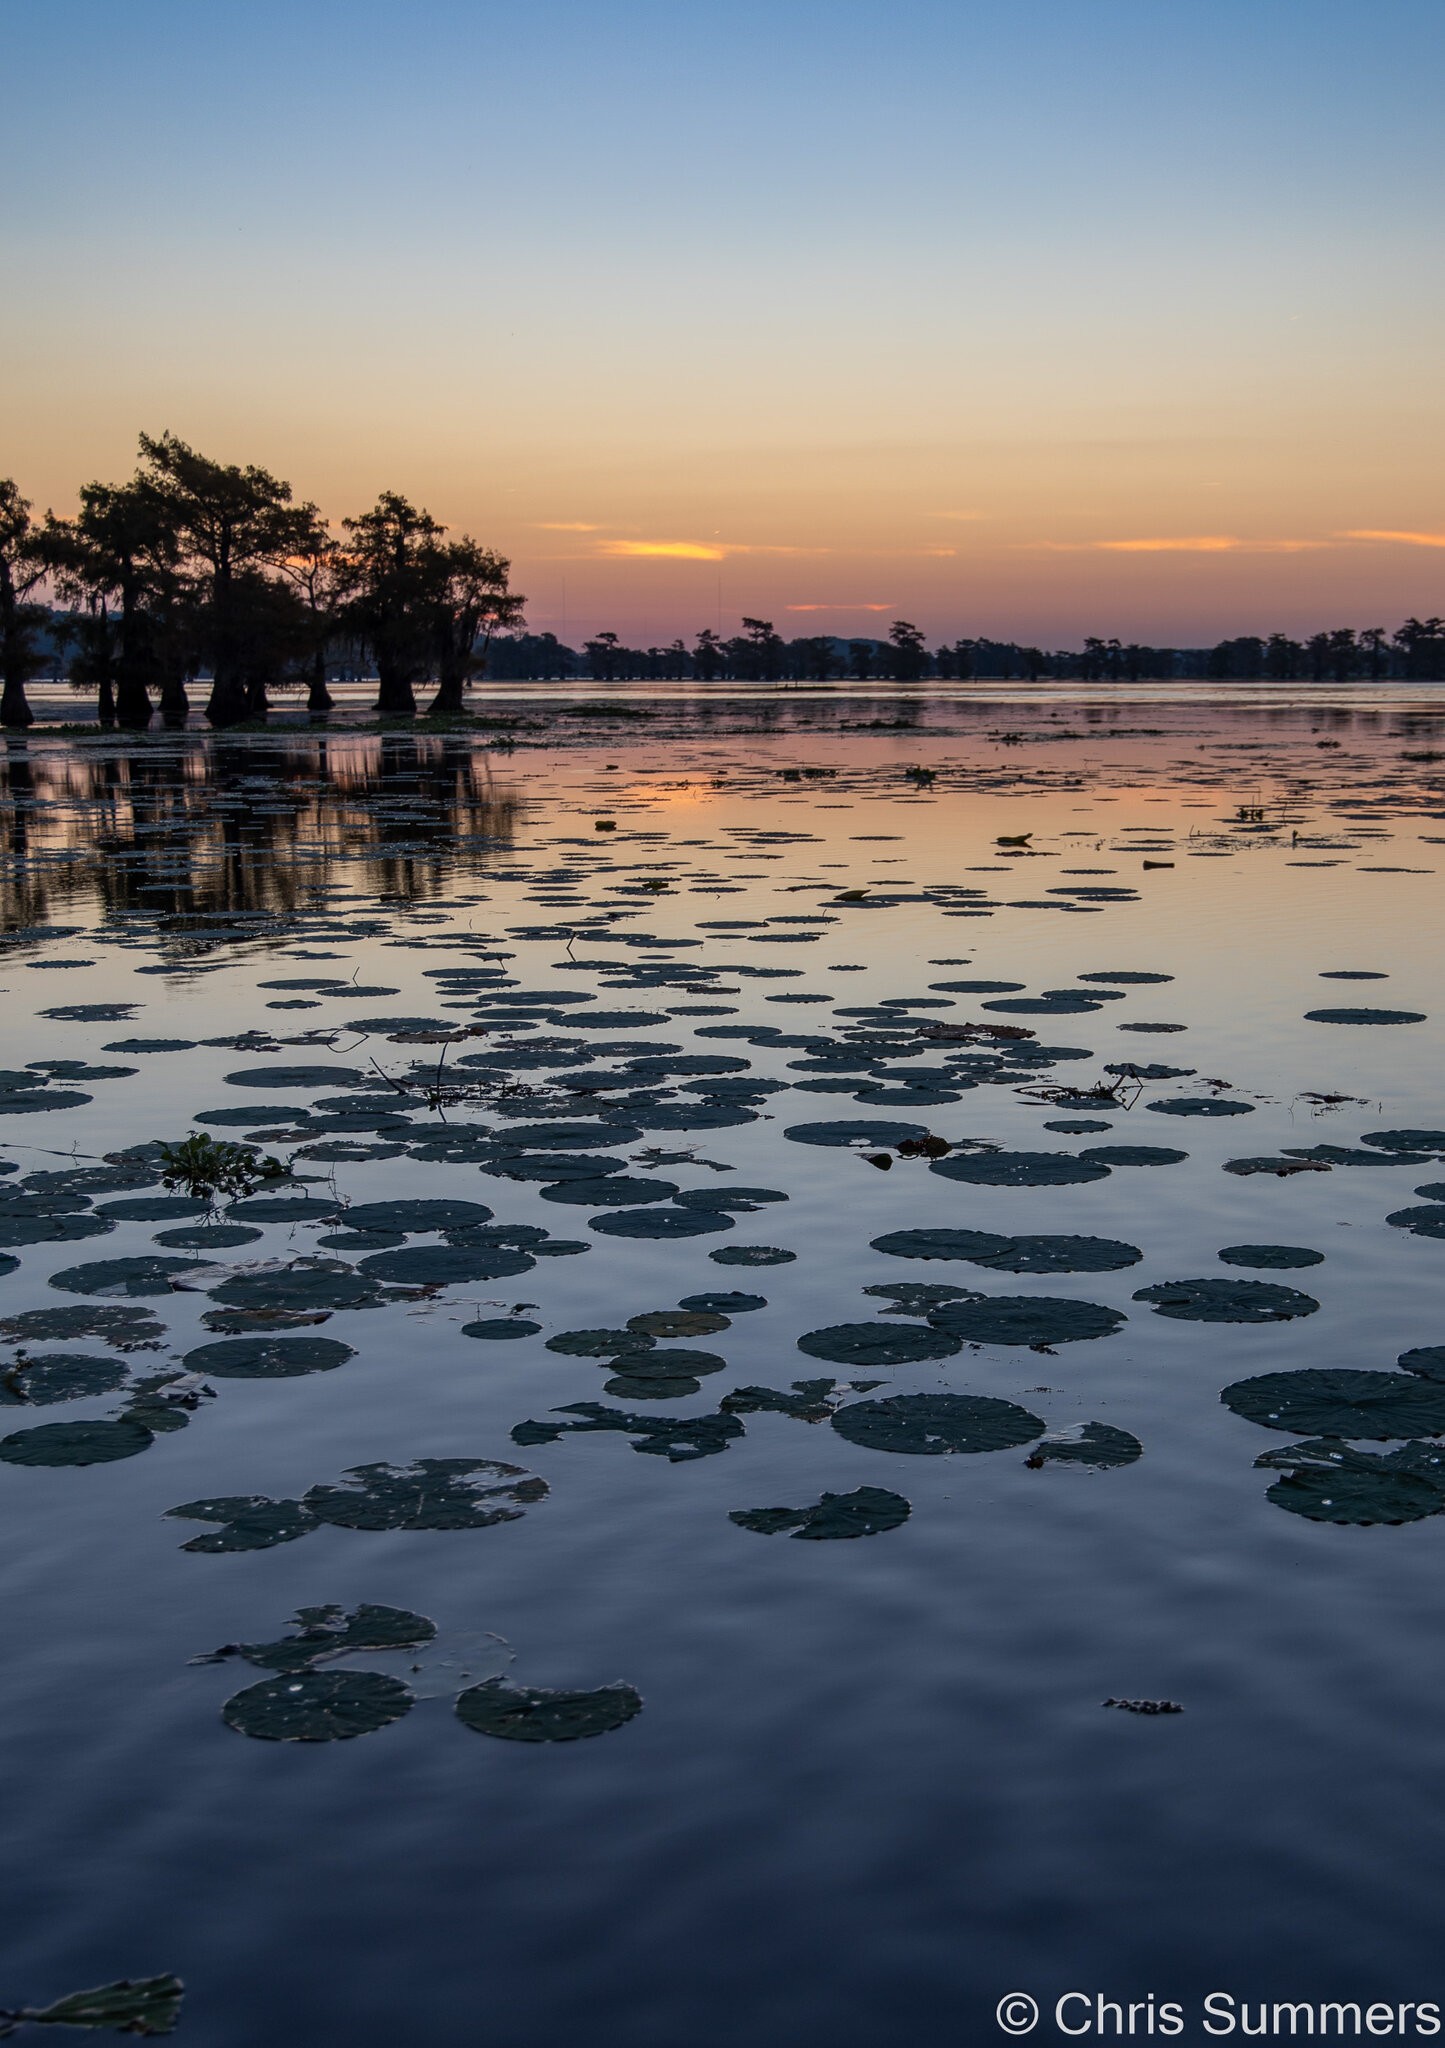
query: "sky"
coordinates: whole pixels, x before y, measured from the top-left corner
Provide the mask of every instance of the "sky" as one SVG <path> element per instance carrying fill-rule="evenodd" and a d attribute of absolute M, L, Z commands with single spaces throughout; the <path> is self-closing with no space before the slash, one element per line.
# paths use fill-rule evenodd
<path fill-rule="evenodd" d="M 745 0 L 19 0 L 0 0 L 8 144 L 0 192 L 0 465 L 37 505 L 71 510 L 80 482 L 129 474 L 139 432 L 169 429 L 221 460 L 261 463 L 339 520 L 392 488 L 510 556 L 531 627 L 576 641 L 606 627 L 644 646 L 765 616 L 783 633 L 879 634 L 903 616 L 937 640 L 968 635 L 1074 647 L 1088 634 L 1190 646 L 1235 633 L 1374 626 L 1445 611 L 1445 282 L 1441 264 L 1445 11 L 1436 0 Z"/>

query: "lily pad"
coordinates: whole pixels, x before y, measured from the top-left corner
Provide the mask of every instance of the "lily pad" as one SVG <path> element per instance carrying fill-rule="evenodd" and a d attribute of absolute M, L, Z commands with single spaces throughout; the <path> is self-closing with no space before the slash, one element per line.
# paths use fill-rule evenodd
<path fill-rule="evenodd" d="M 545 1423 L 529 1420 L 516 1426 L 511 1433 L 513 1441 L 524 1446 L 549 1444 L 568 1433 L 617 1432 L 634 1436 L 633 1450 L 641 1453 L 665 1456 L 672 1462 L 687 1462 L 725 1451 L 730 1441 L 744 1434 L 743 1425 L 734 1416 L 723 1413 L 683 1419 L 640 1415 L 590 1402 L 563 1405 L 553 1412 L 583 1419 L 561 1423 Z"/>
<path fill-rule="evenodd" d="M 1239 1416 L 1269 1428 L 1341 1438 L 1382 1439 L 1445 1435 L 1445 1387 L 1407 1373 L 1329 1369 L 1315 1369 L 1262 1375 L 1231 1384 L 1222 1391 L 1221 1401 Z"/>
<path fill-rule="evenodd" d="M 670 1200 L 680 1192 L 677 1184 L 661 1179 L 617 1173 L 609 1176 L 584 1179 L 569 1178 L 541 1190 L 541 1199 L 558 1203 L 592 1207 L 637 1207 Z"/>
<path fill-rule="evenodd" d="M 423 1458 L 404 1469 L 380 1462 L 353 1468 L 345 1475 L 350 1484 L 311 1487 L 303 1498 L 303 1505 L 322 1521 L 354 1530 L 453 1530 L 486 1527 L 519 1518 L 527 1506 L 547 1496 L 547 1483 L 516 1466 L 493 1460 Z"/>
<path fill-rule="evenodd" d="M 587 1218 L 589 1227 L 603 1234 L 632 1238 L 667 1241 L 714 1233 L 733 1228 L 733 1219 L 728 1215 L 668 1207 L 658 1208 L 626 1208 Z"/>
<path fill-rule="evenodd" d="M 528 1742 L 565 1742 L 601 1735 L 623 1726 L 642 1710 L 642 1697 L 633 1687 L 619 1682 L 587 1692 L 515 1686 L 495 1678 L 461 1693 L 456 1704 L 457 1717 L 474 1732 L 509 1740 Z"/>
<path fill-rule="evenodd" d="M 912 1512 L 908 1500 L 888 1490 L 863 1486 L 845 1494 L 824 1492 L 816 1505 L 802 1509 L 779 1508 L 732 1511 L 728 1519 L 741 1527 L 760 1534 L 790 1533 L 794 1540 L 821 1540 L 850 1539 L 884 1532 L 902 1525 Z"/>
<path fill-rule="evenodd" d="M 1416 1347 L 1399 1355 L 1396 1365 L 1402 1370 L 1430 1380 L 1445 1383 L 1445 1346 Z"/>
<path fill-rule="evenodd" d="M 361 1232 L 372 1230 L 417 1234 L 478 1227 L 492 1221 L 494 1212 L 484 1204 L 458 1199 L 417 1199 L 413 1198 L 351 1205 L 344 1210 L 342 1219 L 350 1230 Z"/>
<path fill-rule="evenodd" d="M 716 1312 L 678 1309 L 645 1312 L 629 1318 L 627 1327 L 630 1332 L 653 1339 L 714 1334 L 730 1327 L 729 1317 Z"/>
<path fill-rule="evenodd" d="M 220 1524 L 215 1530 L 191 1539 L 181 1547 L 188 1552 L 215 1554 L 267 1549 L 306 1536 L 319 1526 L 318 1518 L 299 1501 L 254 1495 L 220 1497 L 189 1502 L 166 1511 L 169 1517 Z"/>
<path fill-rule="evenodd" d="M 1049 1186 L 1090 1182 L 1108 1177 L 1108 1164 L 1067 1153 L 1047 1153 L 1016 1151 L 1001 1151 L 953 1155 L 931 1161 L 929 1171 L 941 1177 L 969 1184 L 991 1186 Z"/>
<path fill-rule="evenodd" d="M 1221 1118 L 1253 1113 L 1255 1105 L 1220 1097 L 1172 1098 L 1148 1103 L 1145 1107 L 1151 1112 L 1183 1117 Z"/>
<path fill-rule="evenodd" d="M 931 1228 L 888 1233 L 871 1241 L 871 1248 L 891 1256 L 923 1260 L 961 1260 L 976 1261 L 1008 1248 L 1015 1242 L 1012 1238 L 994 1233 L 963 1229 Z"/>
<path fill-rule="evenodd" d="M 124 1979 L 97 1988 L 70 1994 L 42 2008 L 24 2008 L 11 2012 L 0 2012 L 0 2027 L 8 2034 L 14 2023 L 53 2024 L 156 2038 L 173 2033 L 179 2019 L 183 1995 L 182 1980 L 170 1973 L 136 1980 Z M 107 1008 L 101 1005 L 76 1007 Z"/>
<path fill-rule="evenodd" d="M 1038 1442 L 1025 1462 L 1032 1468 L 1040 1468 L 1049 1463 L 1065 1463 L 1102 1469 L 1122 1466 L 1136 1461 L 1142 1456 L 1142 1446 L 1137 1438 L 1128 1432 L 1095 1421 L 1070 1428 L 1049 1432 Z"/>
<path fill-rule="evenodd" d="M 709 1258 L 715 1263 L 750 1267 L 773 1266 L 794 1262 L 797 1255 L 788 1249 L 770 1246 L 734 1246 L 717 1249 L 709 1253 Z"/>
<path fill-rule="evenodd" d="M 0 1405 L 51 1405 L 65 1401 L 111 1393 L 124 1386 L 126 1369 L 110 1359 L 83 1354 L 60 1352 L 20 1356 L 0 1372 Z"/>
<path fill-rule="evenodd" d="M 85 1466 L 116 1461 L 143 1452 L 155 1440 L 151 1429 L 140 1423 L 123 1419 L 46 1424 L 7 1435 L 0 1442 L 0 1461 L 17 1465 L 50 1467 Z"/>
<path fill-rule="evenodd" d="M 1285 1476 L 1269 1487 L 1267 1497 L 1273 1504 L 1311 1520 L 1349 1526 L 1398 1525 L 1423 1519 L 1445 1510 L 1445 1455 L 1437 1446 L 1409 1441 L 1398 1450 L 1382 1454 L 1362 1452 L 1334 1437 L 1266 1451 L 1256 1461 L 1256 1468 L 1283 1470 Z"/>
<path fill-rule="evenodd" d="M 124 1350 L 154 1343 L 164 1337 L 164 1326 L 147 1310 L 118 1307 L 87 1308 L 78 1304 L 26 1311 L 0 1320 L 0 1336 L 18 1344 L 38 1342 L 97 1339 Z"/>
<path fill-rule="evenodd" d="M 1189 1156 L 1185 1152 L 1172 1148 L 1122 1144 L 1106 1144 L 1081 1149 L 1079 1156 L 1083 1159 L 1113 1167 L 1152 1167 L 1183 1162 Z"/>
<path fill-rule="evenodd" d="M 190 1269 L 192 1262 L 181 1258 L 146 1256 L 136 1256 L 95 1262 L 64 1269 L 50 1276 L 49 1285 L 62 1291 L 91 1296 L 111 1296 L 137 1299 L 167 1295 L 173 1291 L 173 1277 Z"/>
<path fill-rule="evenodd" d="M 960 1347 L 958 1338 L 939 1329 L 920 1328 L 906 1324 L 875 1322 L 857 1322 L 828 1326 L 806 1333 L 797 1339 L 798 1349 L 810 1356 L 850 1366 L 870 1369 L 911 1363 L 954 1355 Z"/>
<path fill-rule="evenodd" d="M 1114 1333 L 1126 1319 L 1121 1312 L 1094 1303 L 1041 1295 L 984 1296 L 943 1304 L 929 1314 L 930 1325 L 959 1341 L 1011 1345 L 1047 1346 L 1102 1337 Z"/>
<path fill-rule="evenodd" d="M 253 1379 L 291 1378 L 335 1369 L 356 1355 L 352 1346 L 338 1340 L 321 1337 L 259 1336 L 234 1338 L 202 1345 L 185 1354 L 183 1361 L 186 1370 L 214 1377 Z"/>
<path fill-rule="evenodd" d="M 290 1266 L 280 1271 L 240 1275 L 224 1281 L 209 1291 L 212 1299 L 225 1307 L 249 1313 L 309 1314 L 372 1306 L 382 1298 L 375 1275 L 364 1274 L 340 1261 L 316 1260 Z"/>
<path fill-rule="evenodd" d="M 1159 1314 L 1174 1319 L 1222 1323 L 1270 1323 L 1316 1313 L 1320 1303 L 1303 1292 L 1269 1283 L 1205 1278 L 1162 1283 L 1136 1291 L 1134 1299 L 1151 1303 Z"/>
<path fill-rule="evenodd" d="M 998 1250 L 973 1255 L 973 1262 L 991 1270 L 1023 1274 L 1120 1271 L 1138 1262 L 1143 1255 L 1139 1248 L 1123 1241 L 1090 1236 L 1020 1235 L 1004 1243 Z"/>
<path fill-rule="evenodd" d="M 989 1397 L 940 1394 L 913 1394 L 847 1404 L 834 1414 L 831 1425 L 842 1437 L 863 1448 L 914 1455 L 974 1454 L 1006 1449 L 1029 1443 L 1044 1432 L 1044 1421 L 1014 1403 Z"/>
<path fill-rule="evenodd" d="M 303 1089 L 341 1088 L 360 1086 L 372 1078 L 365 1072 L 349 1068 L 317 1065 L 296 1064 L 241 1070 L 227 1074 L 224 1078 L 229 1085 L 248 1088 Z"/>
<path fill-rule="evenodd" d="M 1361 1025 L 1398 1026 L 1426 1021 L 1425 1013 L 1396 1009 L 1343 1007 L 1320 1009 L 1305 1013 L 1305 1020 L 1337 1025 Z"/>
<path fill-rule="evenodd" d="M 1405 1230 L 1418 1236 L 1437 1239 L 1445 1237 L 1445 1205 L 1425 1205 L 1398 1210 L 1388 1215 L 1386 1221 L 1390 1226 Z"/>
<path fill-rule="evenodd" d="M 767 1306 L 767 1298 L 744 1292 L 725 1290 L 699 1292 L 683 1298 L 678 1305 L 684 1310 L 692 1310 L 729 1316 L 751 1312 Z"/>
<path fill-rule="evenodd" d="M 911 1139 L 924 1138 L 930 1134 L 924 1125 L 873 1120 L 839 1120 L 800 1124 L 786 1129 L 783 1136 L 795 1142 L 822 1147 L 846 1147 L 865 1144 L 880 1148 L 892 1147 Z"/>
<path fill-rule="evenodd" d="M 360 1260 L 359 1273 L 377 1281 L 395 1285 L 430 1287 L 489 1281 L 516 1276 L 533 1269 L 534 1259 L 526 1252 L 499 1246 L 472 1247 L 451 1245 L 418 1247 L 375 1253 Z"/>
<path fill-rule="evenodd" d="M 513 1316 L 477 1320 L 462 1326 L 462 1334 L 467 1337 L 487 1341 L 513 1340 L 540 1334 L 542 1326 L 523 1317 Z"/>
<path fill-rule="evenodd" d="M 230 1697 L 221 1708 L 223 1721 L 239 1733 L 266 1740 L 310 1742 L 349 1739 L 377 1730 L 402 1717 L 413 1706 L 414 1694 L 398 1680 L 382 1674 L 351 1670 L 343 1671 L 289 1673 L 266 1679 Z"/>
<path fill-rule="evenodd" d="M 650 1348 L 653 1338 L 631 1329 L 596 1328 L 559 1332 L 547 1340 L 546 1348 L 561 1355 L 594 1358 L 610 1358 L 626 1352 Z"/>
<path fill-rule="evenodd" d="M 1445 1130 L 1433 1128 L 1402 1128 L 1362 1134 L 1360 1141 L 1362 1145 L 1391 1153 L 1426 1154 L 1445 1151 Z"/>
<path fill-rule="evenodd" d="M 1260 1269 L 1303 1269 L 1322 1263 L 1325 1255 L 1308 1248 L 1270 1244 L 1239 1244 L 1225 1247 L 1217 1254 L 1221 1261 L 1233 1266 Z"/>
<path fill-rule="evenodd" d="M 179 1227 L 155 1233 L 154 1241 L 169 1248 L 214 1251 L 232 1248 L 258 1240 L 262 1233 L 257 1228 L 236 1224 L 213 1223 Z"/>

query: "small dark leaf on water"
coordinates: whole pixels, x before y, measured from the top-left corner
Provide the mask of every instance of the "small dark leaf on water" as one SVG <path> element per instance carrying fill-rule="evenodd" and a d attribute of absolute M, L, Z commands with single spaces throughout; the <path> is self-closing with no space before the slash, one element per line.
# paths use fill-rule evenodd
<path fill-rule="evenodd" d="M 833 1325 L 805 1333 L 797 1339 L 798 1349 L 810 1356 L 854 1367 L 877 1368 L 952 1356 L 960 1348 L 959 1339 L 951 1333 L 897 1323 L 862 1322 Z"/>
<path fill-rule="evenodd" d="M 153 1430 L 139 1422 L 125 1419 L 46 1424 L 10 1434 L 0 1440 L 0 1461 L 17 1465 L 50 1467 L 83 1466 L 116 1461 L 143 1452 L 154 1440 Z"/>
<path fill-rule="evenodd" d="M 214 1532 L 192 1538 L 182 1546 L 185 1551 L 200 1553 L 224 1553 L 265 1549 L 300 1538 L 319 1526 L 318 1518 L 299 1502 L 290 1499 L 274 1500 L 264 1496 L 229 1496 L 188 1502 L 165 1512 L 171 1517 L 221 1524 Z"/>
<path fill-rule="evenodd" d="M 24 2022 L 35 2025 L 55 2024 L 95 2030 L 107 2030 L 150 2038 L 172 2034 L 179 2019 L 183 1995 L 182 1980 L 171 1973 L 135 1980 L 123 1979 L 101 1987 L 71 1994 L 43 2008 L 24 2008 L 12 2013 L 0 2013 L 0 2032 L 9 2032 L 6 2022 Z"/>
<path fill-rule="evenodd" d="M 1269 1244 L 1240 1244 L 1222 1248 L 1218 1255 L 1221 1261 L 1234 1266 L 1259 1269 L 1287 1269 L 1306 1268 L 1323 1262 L 1324 1255 L 1308 1248 Z"/>
<path fill-rule="evenodd" d="M 1303 1292 L 1269 1283 L 1204 1278 L 1159 1284 L 1136 1291 L 1134 1299 L 1151 1303 L 1159 1314 L 1174 1319 L 1208 1322 L 1255 1323 L 1275 1322 L 1315 1313 L 1320 1303 Z"/>
<path fill-rule="evenodd" d="M 1269 1487 L 1267 1497 L 1273 1504 L 1311 1520 L 1349 1526 L 1396 1525 L 1427 1518 L 1445 1510 L 1445 1455 L 1438 1446 L 1411 1441 L 1385 1454 L 1361 1452 L 1334 1436 L 1313 1441 L 1270 1449 L 1255 1460 L 1256 1468 L 1283 1470 L 1284 1476 Z"/>
<path fill-rule="evenodd" d="M 816 1506 L 800 1509 L 779 1508 L 731 1511 L 729 1519 L 741 1527 L 762 1535 L 790 1532 L 795 1540 L 824 1540 L 847 1539 L 880 1533 L 901 1526 L 911 1513 L 907 1499 L 888 1490 L 862 1486 L 846 1494 L 824 1492 Z"/>
<path fill-rule="evenodd" d="M 221 1708 L 223 1721 L 237 1732 L 263 1740 L 311 1742 L 348 1739 L 378 1730 L 403 1716 L 413 1704 L 414 1694 L 397 1679 L 377 1673 L 350 1670 L 344 1671 L 286 1673 L 260 1682 L 230 1697 Z"/>
<path fill-rule="evenodd" d="M 265 1336 L 236 1338 L 203 1345 L 185 1354 L 183 1362 L 188 1371 L 219 1377 L 248 1378 L 286 1378 L 335 1369 L 356 1355 L 352 1346 L 330 1338 Z"/>
<path fill-rule="evenodd" d="M 620 1728 L 642 1710 L 642 1696 L 631 1686 L 618 1682 L 588 1692 L 513 1686 L 495 1678 L 460 1694 L 455 1710 L 465 1726 L 479 1733 L 509 1740 L 529 1742 L 564 1742 L 596 1736 Z"/>
<path fill-rule="evenodd" d="M 1137 1461 L 1142 1454 L 1142 1444 L 1129 1432 L 1095 1422 L 1090 1422 L 1076 1428 L 1049 1432 L 1038 1442 L 1025 1462 L 1032 1468 L 1038 1469 L 1049 1463 L 1065 1463 L 1100 1468 L 1121 1466 Z"/>
<path fill-rule="evenodd" d="M 907 1454 L 934 1455 L 989 1452 L 1024 1445 L 1044 1433 L 1044 1421 L 1013 1403 L 988 1397 L 939 1394 L 918 1394 L 852 1403 L 836 1411 L 831 1426 L 849 1441 L 863 1448 Z"/>
<path fill-rule="evenodd" d="M 1043 1295 L 983 1296 L 941 1305 L 929 1314 L 932 1326 L 959 1341 L 1012 1345 L 1052 1345 L 1102 1337 L 1114 1333 L 1126 1319 L 1121 1312 L 1093 1303 Z"/>

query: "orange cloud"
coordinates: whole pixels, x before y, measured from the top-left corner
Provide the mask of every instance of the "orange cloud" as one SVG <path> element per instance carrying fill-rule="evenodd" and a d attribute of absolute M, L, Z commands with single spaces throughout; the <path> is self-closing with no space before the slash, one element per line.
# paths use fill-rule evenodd
<path fill-rule="evenodd" d="M 1387 530 L 1350 530 L 1339 536 L 1346 539 L 1374 541 L 1429 548 L 1445 548 L 1445 533 Z"/>
<path fill-rule="evenodd" d="M 809 613 L 845 611 L 860 611 L 872 613 L 880 613 L 894 609 L 893 603 L 866 603 L 844 604 L 803 603 L 786 605 L 785 609 L 790 612 Z"/>
<path fill-rule="evenodd" d="M 1189 552 L 1212 553 L 1233 551 L 1243 545 L 1237 538 L 1230 536 L 1199 536 L 1201 537 L 1154 538 L 1102 541 L 1093 544 L 1103 551 L 1134 553 L 1165 552 Z"/>
<path fill-rule="evenodd" d="M 592 533 L 601 530 L 597 524 L 585 522 L 532 522 L 537 530 L 560 532 Z"/>
<path fill-rule="evenodd" d="M 604 554 L 617 558 L 660 558 L 697 561 L 722 561 L 731 550 L 720 546 L 684 541 L 643 541 L 613 540 L 602 544 Z"/>
<path fill-rule="evenodd" d="M 1036 550 L 1051 552 L 1080 552 L 1099 551 L 1131 554 L 1178 553 L 1217 554 L 1239 552 L 1259 554 L 1300 552 L 1332 546 L 1331 541 L 1307 539 L 1247 540 L 1235 536 L 1208 535 L 1183 537 L 1152 537 L 1074 542 L 1043 541 L 1024 544 Z"/>

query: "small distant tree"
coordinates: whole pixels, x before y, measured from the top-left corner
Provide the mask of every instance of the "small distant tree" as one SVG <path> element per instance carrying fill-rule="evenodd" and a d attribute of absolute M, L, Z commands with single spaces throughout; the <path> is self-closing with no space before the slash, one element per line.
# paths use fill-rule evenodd
<path fill-rule="evenodd" d="M 895 620 L 890 628 L 888 638 L 891 650 L 890 671 L 893 679 L 902 682 L 915 682 L 921 678 L 927 665 L 928 657 L 924 635 L 918 627 L 905 620 Z"/>
<path fill-rule="evenodd" d="M 1378 680 L 1387 672 L 1389 663 L 1388 636 L 1383 626 L 1361 630 L 1358 641 L 1368 677 L 1372 680 Z"/>
<path fill-rule="evenodd" d="M 513 629 L 521 625 L 525 600 L 508 589 L 510 561 L 466 536 L 423 551 L 431 581 L 429 602 L 438 687 L 426 715 L 458 715 L 464 708 L 465 690 L 472 677 L 484 669 L 491 637 L 498 628 Z"/>
<path fill-rule="evenodd" d="M 27 698 L 26 685 L 40 667 L 39 637 L 49 621 L 49 607 L 32 599 L 32 593 L 43 583 L 48 567 L 40 535 L 31 517 L 31 506 L 12 479 L 0 479 L 0 725 L 16 730 L 30 726 L 34 715 Z"/>
<path fill-rule="evenodd" d="M 711 629 L 701 629 L 697 634 L 692 658 L 694 673 L 698 680 L 709 683 L 715 681 L 722 672 L 725 659 L 722 642 L 719 635 Z"/>
<path fill-rule="evenodd" d="M 875 643 L 867 640 L 857 639 L 849 642 L 848 653 L 848 673 L 854 680 L 865 681 L 871 679 L 876 649 Z"/>
<path fill-rule="evenodd" d="M 609 682 L 615 679 L 619 655 L 619 637 L 615 632 L 607 631 L 584 643 L 584 649 L 588 658 L 590 674 L 595 679 Z"/>
<path fill-rule="evenodd" d="M 756 674 L 760 679 L 773 681 L 780 676 L 784 642 L 775 632 L 773 622 L 755 618 L 743 617 L 742 624 L 745 637 L 749 645 Z"/>
<path fill-rule="evenodd" d="M 1412 617 L 1405 621 L 1393 636 L 1406 676 L 1413 680 L 1437 681 L 1445 679 L 1445 619 L 1432 617 L 1423 621 Z"/>
<path fill-rule="evenodd" d="M 1263 662 L 1264 674 L 1272 680 L 1294 680 L 1302 673 L 1305 657 L 1305 649 L 1301 644 L 1285 635 L 1277 633 L 1271 635 L 1266 645 Z"/>

